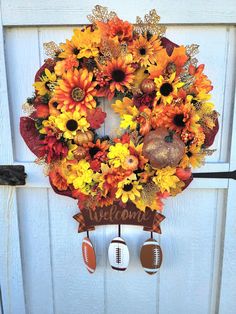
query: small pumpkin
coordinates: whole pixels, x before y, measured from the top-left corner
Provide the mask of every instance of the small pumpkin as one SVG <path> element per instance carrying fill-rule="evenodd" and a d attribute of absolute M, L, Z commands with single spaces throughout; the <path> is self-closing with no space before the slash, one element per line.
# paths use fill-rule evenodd
<path fill-rule="evenodd" d="M 124 169 L 130 170 L 134 171 L 135 170 L 138 168 L 138 164 L 139 162 L 137 157 L 133 155 L 128 155 L 130 156 L 127 156 L 125 160 L 123 165 Z"/>
<path fill-rule="evenodd" d="M 74 142 L 78 145 L 81 145 L 88 142 L 92 142 L 94 138 L 94 133 L 91 131 L 81 132 L 83 131 L 78 131 L 75 136 L 74 138 Z"/>
<path fill-rule="evenodd" d="M 50 100 L 48 106 L 49 104 L 49 111 L 50 115 L 56 116 L 60 115 L 61 112 L 57 109 L 58 103 L 54 100 L 52 99 Z"/>
<path fill-rule="evenodd" d="M 78 160 L 79 160 L 83 159 L 86 155 L 86 151 L 84 147 L 80 146 L 78 146 L 73 152 L 74 157 Z"/>
<path fill-rule="evenodd" d="M 150 132 L 144 137 L 143 152 L 144 157 L 148 159 L 150 163 L 153 168 L 161 168 L 169 166 L 174 167 L 178 165 L 180 161 L 183 157 L 185 152 L 185 144 L 178 135 L 164 128 L 158 128 L 155 130 Z"/>
<path fill-rule="evenodd" d="M 143 80 L 140 87 L 141 87 L 142 92 L 146 94 L 151 94 L 155 89 L 155 84 L 153 80 L 147 78 Z"/>

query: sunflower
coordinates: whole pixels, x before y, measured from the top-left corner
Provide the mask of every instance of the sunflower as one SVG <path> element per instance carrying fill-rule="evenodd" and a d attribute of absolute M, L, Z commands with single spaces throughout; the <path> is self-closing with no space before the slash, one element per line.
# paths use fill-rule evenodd
<path fill-rule="evenodd" d="M 205 153 L 201 151 L 201 146 L 194 145 L 190 145 L 192 146 L 186 147 L 186 152 L 179 166 L 183 168 L 186 168 L 191 166 L 194 168 L 202 167 L 200 166 L 204 163 Z"/>
<path fill-rule="evenodd" d="M 121 167 L 124 162 L 126 158 L 126 157 L 130 155 L 130 153 L 128 149 L 128 145 L 127 144 L 117 143 L 114 145 L 110 146 L 108 155 L 107 155 L 109 159 L 109 164 L 116 168 Z"/>
<path fill-rule="evenodd" d="M 62 51 L 58 56 L 60 58 L 65 59 L 71 56 L 73 56 L 77 58 L 80 51 L 79 50 L 74 43 L 72 39 L 71 41 L 67 39 L 65 43 L 60 44 L 60 49 L 61 47 Z"/>
<path fill-rule="evenodd" d="M 121 57 L 117 59 L 113 59 L 107 63 L 103 70 L 105 75 L 109 77 L 111 82 L 109 87 L 111 92 L 114 93 L 116 89 L 117 91 L 124 92 L 125 88 L 130 89 L 134 78 L 134 74 L 135 69 L 128 65 Z"/>
<path fill-rule="evenodd" d="M 123 203 L 127 203 L 128 200 L 135 201 L 136 197 L 140 197 L 140 190 L 142 190 L 142 187 L 137 180 L 137 178 L 135 174 L 133 174 L 131 175 L 120 182 L 118 184 L 118 189 L 116 193 L 116 198 L 121 198 L 121 199 Z"/>
<path fill-rule="evenodd" d="M 153 64 L 158 61 L 157 60 L 158 52 L 163 49 L 160 41 L 156 35 L 152 36 L 150 40 L 149 40 L 141 34 L 137 39 L 133 41 L 131 45 L 129 47 L 129 51 L 133 54 L 133 58 L 134 62 L 139 63 L 140 65 L 145 67 L 151 64 Z"/>
<path fill-rule="evenodd" d="M 89 127 L 90 126 L 85 117 L 85 116 L 80 113 L 76 111 L 72 112 L 65 112 L 56 117 L 55 122 L 56 127 L 62 131 L 63 131 L 63 134 L 64 138 L 71 139 L 75 136 L 77 131 L 79 130 L 83 131 L 87 131 Z"/>
<path fill-rule="evenodd" d="M 56 80 L 57 78 L 55 73 L 53 72 L 51 73 L 47 68 L 44 70 L 44 74 L 41 77 L 41 81 L 38 81 L 33 84 L 33 85 L 40 96 L 44 96 L 46 94 L 51 94 L 51 93 L 54 89 Z"/>
<path fill-rule="evenodd" d="M 75 70 L 70 70 L 62 75 L 62 79 L 58 80 L 58 85 L 55 90 L 54 98 L 58 103 L 57 109 L 61 109 L 61 111 L 73 111 L 75 110 L 83 112 L 81 113 L 86 113 L 86 108 L 92 109 L 96 107 L 96 102 L 94 98 L 96 91 L 95 87 L 97 83 L 92 81 L 94 75 L 86 69 L 73 69 Z"/>
<path fill-rule="evenodd" d="M 199 117 L 194 108 L 192 104 L 186 103 L 188 104 L 174 105 L 176 106 L 170 105 L 166 106 L 163 111 L 160 117 L 160 120 L 163 119 L 163 126 L 172 130 L 173 130 L 178 133 L 183 132 L 181 131 L 196 132 L 199 128 L 200 124 L 197 124 L 200 118 Z"/>
<path fill-rule="evenodd" d="M 110 20 L 106 23 L 99 21 L 95 21 L 96 25 L 101 32 L 103 37 L 109 37 L 111 38 L 118 37 L 119 41 L 127 41 L 132 40 L 133 28 L 132 24 L 126 21 L 123 21 L 116 16 Z"/>
<path fill-rule="evenodd" d="M 184 86 L 186 84 L 183 82 L 181 82 L 177 80 L 175 80 L 176 74 L 177 73 L 172 73 L 169 79 L 164 79 L 164 77 L 160 75 L 159 77 L 154 79 L 157 89 L 157 93 L 156 94 L 157 100 L 161 100 L 165 105 L 168 104 L 169 104 L 172 102 L 173 98 L 177 96 L 178 89 Z"/>
<path fill-rule="evenodd" d="M 79 29 L 79 28 L 74 30 L 74 34 L 72 38 L 72 41 L 75 46 L 78 50 L 77 58 L 86 58 L 97 57 L 99 54 L 99 49 L 98 49 L 101 39 L 101 34 L 99 30 L 92 30 L 91 27 L 87 27 L 84 29 Z"/>

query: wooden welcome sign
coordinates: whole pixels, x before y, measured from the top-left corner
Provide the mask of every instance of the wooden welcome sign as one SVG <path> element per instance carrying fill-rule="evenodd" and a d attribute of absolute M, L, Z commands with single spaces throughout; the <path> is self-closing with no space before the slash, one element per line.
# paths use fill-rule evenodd
<path fill-rule="evenodd" d="M 148 209 L 144 212 L 140 211 L 132 202 L 128 202 L 125 207 L 122 206 L 117 203 L 109 206 L 96 208 L 96 211 L 89 209 L 84 209 L 73 217 L 78 221 L 79 225 L 78 232 L 82 232 L 95 229 L 95 226 L 104 225 L 119 225 L 123 224 L 143 226 L 143 229 L 146 231 L 161 233 L 160 224 L 165 218 L 165 216 L 156 211 L 152 211 Z"/>

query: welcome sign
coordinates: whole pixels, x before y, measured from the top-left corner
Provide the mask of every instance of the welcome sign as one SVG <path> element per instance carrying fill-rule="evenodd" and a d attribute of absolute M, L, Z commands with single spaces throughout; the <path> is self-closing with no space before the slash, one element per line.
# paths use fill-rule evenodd
<path fill-rule="evenodd" d="M 106 207 L 102 207 L 96 208 L 96 211 L 89 209 L 84 209 L 73 217 L 79 222 L 79 227 L 78 232 L 83 232 L 89 230 L 94 230 L 95 226 L 104 225 L 118 225 L 122 224 L 143 226 L 144 230 L 154 232 L 161 233 L 160 225 L 161 221 L 165 219 L 165 216 L 156 211 L 148 209 L 144 212 L 140 211 L 133 203 L 127 203 L 125 207 L 119 205 L 119 202 Z"/>

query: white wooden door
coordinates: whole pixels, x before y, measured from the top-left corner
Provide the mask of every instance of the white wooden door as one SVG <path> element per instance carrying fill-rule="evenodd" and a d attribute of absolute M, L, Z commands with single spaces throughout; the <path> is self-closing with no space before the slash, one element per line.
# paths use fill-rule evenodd
<path fill-rule="evenodd" d="M 91 235 L 97 253 L 98 265 L 95 275 L 89 275 L 83 266 L 81 252 L 81 242 L 84 234 L 77 235 L 77 223 L 71 218 L 77 211 L 76 201 L 56 195 L 50 187 L 39 166 L 34 164 L 35 157 L 27 148 L 19 134 L 19 120 L 21 113 L 21 105 L 27 96 L 31 95 L 33 78 L 35 72 L 44 59 L 43 42 L 51 41 L 60 42 L 70 35 L 74 25 L 86 23 L 86 16 L 97 2 L 93 0 L 86 1 L 1 0 L 0 45 L 0 164 L 24 164 L 28 177 L 26 187 L 0 187 L 0 314 L 100 314 L 104 313 L 111 314 L 125 313 L 148 314 L 158 313 L 163 314 L 205 314 L 209 313 L 236 314 L 236 183 L 225 179 L 196 179 L 184 193 L 166 202 L 164 213 L 166 218 L 162 225 L 163 234 L 159 238 L 164 254 L 164 260 L 159 276 L 149 276 L 142 270 L 139 260 L 139 252 L 142 242 L 149 236 L 141 228 L 126 226 L 122 228 L 122 233 L 130 249 L 131 261 L 127 272 L 118 273 L 111 270 L 107 260 L 107 249 L 110 241 L 117 233 L 116 227 L 98 227 Z M 139 0 L 119 1 L 103 0 L 102 4 L 117 12 L 122 18 L 134 21 L 136 15 L 142 15 L 155 7 L 165 23 L 169 24 L 167 37 L 180 44 L 200 43 L 199 61 L 206 64 L 206 73 L 214 83 L 213 99 L 220 114 L 220 130 L 214 145 L 217 151 L 200 171 L 225 171 L 236 169 L 236 132 L 235 79 L 236 33 L 234 25 L 236 21 L 236 8 L 234 0 L 165 1 Z M 104 132 L 108 133 L 112 127 L 107 118 Z"/>

